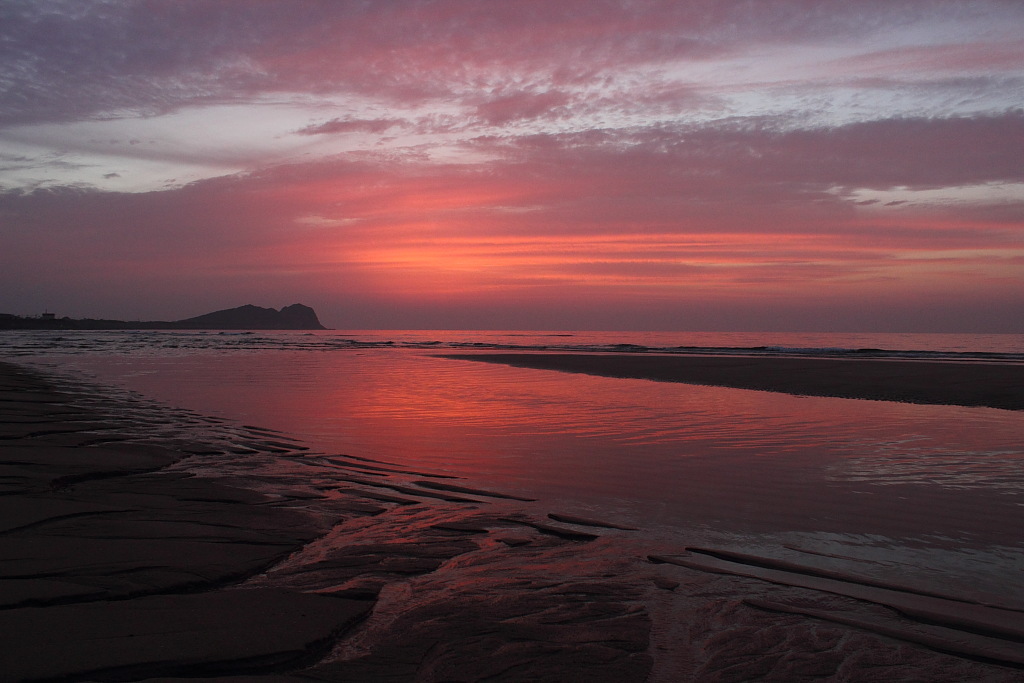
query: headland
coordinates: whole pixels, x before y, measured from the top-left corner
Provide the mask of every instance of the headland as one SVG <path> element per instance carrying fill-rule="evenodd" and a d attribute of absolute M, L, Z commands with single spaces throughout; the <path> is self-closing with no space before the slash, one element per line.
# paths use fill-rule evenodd
<path fill-rule="evenodd" d="M 177 321 L 129 321 L 102 319 L 74 319 L 66 317 L 58 318 L 52 314 L 30 317 L 0 314 L 0 330 L 223 330 L 325 330 L 313 309 L 302 304 L 294 304 L 278 310 L 250 305 L 221 310 Z"/>

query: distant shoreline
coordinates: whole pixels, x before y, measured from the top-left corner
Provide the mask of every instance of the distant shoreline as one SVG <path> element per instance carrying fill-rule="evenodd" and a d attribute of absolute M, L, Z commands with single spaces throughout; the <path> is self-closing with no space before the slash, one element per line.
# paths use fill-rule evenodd
<path fill-rule="evenodd" d="M 1010 410 L 1024 410 L 1024 364 L 968 363 L 923 361 L 774 357 L 730 357 L 636 354 L 560 353 L 475 353 L 471 354 L 444 354 L 448 358 L 495 363 L 525 368 L 542 369 L 621 378 L 629 378 L 778 392 L 799 395 L 893 401 L 913 403 L 986 407 Z"/>
<path fill-rule="evenodd" d="M 195 317 L 176 321 L 127 321 L 104 319 L 74 319 L 67 317 L 58 318 L 53 314 L 47 313 L 37 317 L 26 317 L 0 313 L 0 330 L 102 331 L 107 330 L 325 330 L 313 309 L 301 304 L 294 304 L 278 310 L 248 304 L 235 308 L 221 310 Z"/>
<path fill-rule="evenodd" d="M 175 322 L 157 321 L 122 321 L 118 320 L 57 318 L 51 319 L 0 315 L 0 331 L 26 330 L 53 331 L 107 331 L 130 330 L 173 330 L 196 329 Z"/>

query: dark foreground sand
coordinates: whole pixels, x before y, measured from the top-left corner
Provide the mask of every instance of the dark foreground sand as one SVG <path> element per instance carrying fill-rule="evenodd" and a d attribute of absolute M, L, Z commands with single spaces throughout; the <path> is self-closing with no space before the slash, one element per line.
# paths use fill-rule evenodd
<path fill-rule="evenodd" d="M 209 441 L 191 441 L 173 433 L 162 410 L 89 394 L 89 387 L 56 386 L 33 372 L 0 363 L 0 681 L 118 681 L 187 679 L 302 681 L 566 680 L 643 681 L 650 671 L 649 618 L 640 602 L 641 588 L 615 577 L 627 560 L 601 561 L 573 572 L 579 545 L 595 541 L 597 534 L 527 516 L 499 504 L 516 498 L 457 484 L 452 477 L 397 470 L 387 464 L 339 455 L 310 454 L 285 436 L 258 428 L 200 424 Z M 172 421 L 203 421 L 183 412 L 169 416 Z"/>
<path fill-rule="evenodd" d="M 975 362 L 942 362 L 774 357 L 734 357 L 637 354 L 495 353 L 474 354 L 446 354 L 447 357 L 505 364 L 520 367 L 583 373 L 610 377 L 633 378 L 781 392 L 802 395 L 1000 408 L 1024 411 L 1024 364 L 994 364 Z"/>
<path fill-rule="evenodd" d="M 754 557 L 720 548 L 656 547 L 636 530 L 605 520 L 525 512 L 526 502 L 438 474 L 404 471 L 389 464 L 341 455 L 310 453 L 284 435 L 253 427 L 238 427 L 48 379 L 0 362 L 0 681 L 642 681 L 845 680 L 1014 681 L 1024 673 L 1024 612 L 916 591 L 817 566 L 813 558 Z"/>

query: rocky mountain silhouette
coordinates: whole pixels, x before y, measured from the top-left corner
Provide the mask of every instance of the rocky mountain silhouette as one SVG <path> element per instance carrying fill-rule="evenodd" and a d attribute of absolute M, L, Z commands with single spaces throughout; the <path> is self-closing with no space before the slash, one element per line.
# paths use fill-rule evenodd
<path fill-rule="evenodd" d="M 326 329 L 320 322 L 314 310 L 300 303 L 284 307 L 279 311 L 272 308 L 264 308 L 249 304 L 239 307 L 222 310 L 175 322 L 181 329 L 217 329 L 230 330 L 247 329 L 270 330 L 322 330 Z"/>

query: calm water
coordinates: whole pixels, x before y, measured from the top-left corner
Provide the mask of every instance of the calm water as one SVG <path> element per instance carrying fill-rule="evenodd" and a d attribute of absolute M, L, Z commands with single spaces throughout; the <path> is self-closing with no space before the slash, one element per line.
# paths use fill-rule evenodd
<path fill-rule="evenodd" d="M 437 349 L 631 344 L 643 347 L 751 348 L 772 346 L 806 353 L 866 348 L 951 354 L 1022 354 L 1022 336 L 890 335 L 756 335 L 578 333 L 571 337 L 513 333 L 390 332 L 214 334 L 120 333 L 26 333 L 2 338 L 0 355 L 134 390 L 169 404 L 294 434 L 320 453 L 344 453 L 462 477 L 474 485 L 537 497 L 536 510 L 583 514 L 639 526 L 653 544 L 709 543 L 758 552 L 787 548 L 842 557 L 876 572 L 976 594 L 1024 594 L 1024 412 L 821 398 L 529 370 L 439 357 Z"/>

